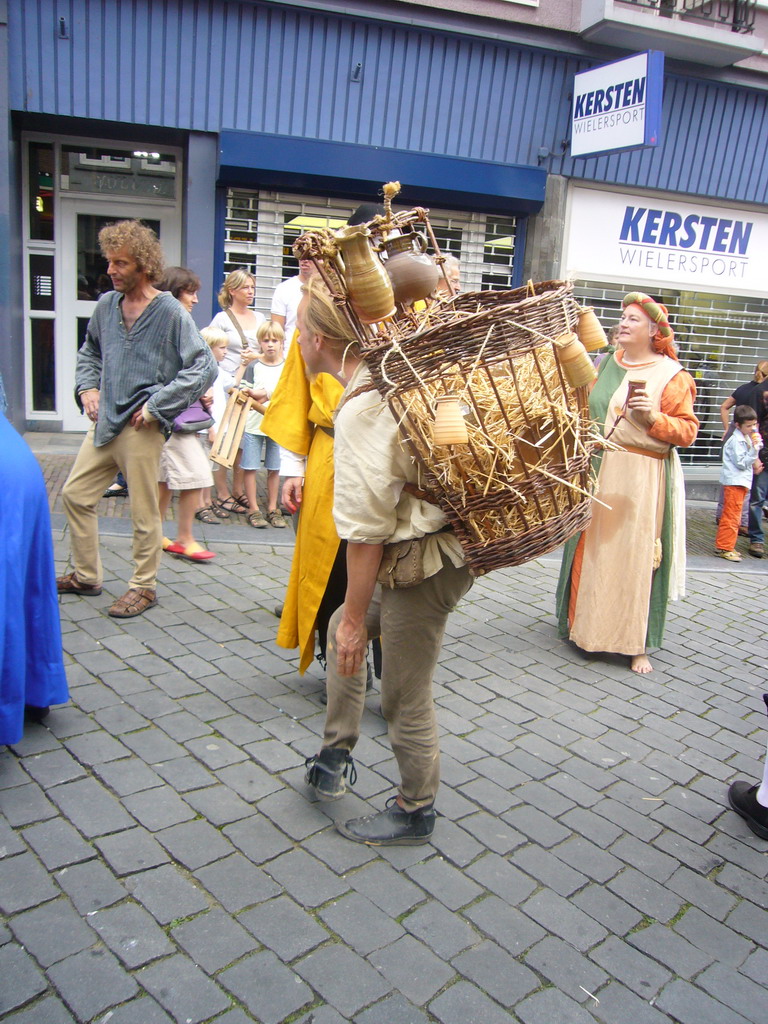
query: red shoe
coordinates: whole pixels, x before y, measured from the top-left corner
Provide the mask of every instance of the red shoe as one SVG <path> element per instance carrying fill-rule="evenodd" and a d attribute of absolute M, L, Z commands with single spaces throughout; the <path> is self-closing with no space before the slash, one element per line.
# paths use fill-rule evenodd
<path fill-rule="evenodd" d="M 201 562 L 216 558 L 215 554 L 205 549 L 197 541 L 185 547 L 177 544 L 171 545 L 167 550 L 177 558 L 194 562 Z"/>

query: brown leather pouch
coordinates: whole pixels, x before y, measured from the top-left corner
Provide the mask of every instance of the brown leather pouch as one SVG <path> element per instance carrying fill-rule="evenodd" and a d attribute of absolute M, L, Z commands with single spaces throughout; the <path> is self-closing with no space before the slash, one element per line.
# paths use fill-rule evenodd
<path fill-rule="evenodd" d="M 383 555 L 377 575 L 377 581 L 389 589 L 412 587 L 424 581 L 423 548 L 424 537 L 384 545 Z"/>

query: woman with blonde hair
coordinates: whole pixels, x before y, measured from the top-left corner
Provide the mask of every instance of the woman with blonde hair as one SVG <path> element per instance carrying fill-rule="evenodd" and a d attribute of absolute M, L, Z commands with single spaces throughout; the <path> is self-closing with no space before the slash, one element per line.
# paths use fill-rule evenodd
<path fill-rule="evenodd" d="M 209 326 L 224 331 L 228 340 L 228 349 L 225 357 L 219 364 L 219 369 L 226 373 L 235 374 L 238 369 L 246 366 L 260 355 L 260 347 L 257 337 L 257 329 L 265 321 L 265 317 L 251 308 L 255 294 L 255 278 L 246 268 L 238 268 L 227 275 L 217 297 L 222 311 L 215 316 Z M 220 467 L 213 472 L 217 497 L 214 502 L 214 510 L 220 518 L 229 518 L 230 513 L 245 515 L 249 513 L 249 505 L 244 490 L 244 481 L 239 452 L 233 471 L 233 495 L 229 491 L 226 468 Z"/>
<path fill-rule="evenodd" d="M 259 349 L 256 334 L 258 328 L 265 319 L 264 315 L 251 309 L 255 294 L 255 278 L 246 268 L 238 268 L 227 275 L 218 295 L 218 300 L 222 311 L 215 316 L 209 326 L 218 328 L 226 333 L 229 341 L 228 353 L 221 366 L 225 371 L 234 373 L 238 366 L 249 362 L 258 357 Z"/>

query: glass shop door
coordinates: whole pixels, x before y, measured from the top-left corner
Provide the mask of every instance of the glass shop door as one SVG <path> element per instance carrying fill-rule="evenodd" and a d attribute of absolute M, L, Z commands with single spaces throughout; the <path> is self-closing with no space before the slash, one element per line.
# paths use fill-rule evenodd
<path fill-rule="evenodd" d="M 178 265 L 180 260 L 180 221 L 177 209 L 160 207 L 157 203 L 141 204 L 61 196 L 61 243 L 57 248 L 57 288 L 59 297 L 57 323 L 58 338 L 56 376 L 58 384 L 58 406 L 62 415 L 62 428 L 66 431 L 85 431 L 89 424 L 79 410 L 74 398 L 75 370 L 77 352 L 84 341 L 88 322 L 100 295 L 112 290 L 112 282 L 106 274 L 107 263 L 100 253 L 98 235 L 102 227 L 115 221 L 130 218 L 140 219 L 157 233 L 162 246 L 166 265 Z"/>

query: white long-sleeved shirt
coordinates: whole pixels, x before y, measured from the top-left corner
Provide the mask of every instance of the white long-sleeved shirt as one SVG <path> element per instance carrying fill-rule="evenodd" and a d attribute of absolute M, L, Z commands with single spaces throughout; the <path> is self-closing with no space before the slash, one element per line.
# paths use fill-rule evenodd
<path fill-rule="evenodd" d="M 335 415 L 334 460 L 334 520 L 340 537 L 352 543 L 391 543 L 428 536 L 424 552 L 425 573 L 429 577 L 442 567 L 441 551 L 456 567 L 465 563 L 460 543 L 452 531 L 440 532 L 447 524 L 446 516 L 438 506 L 420 498 L 403 489 L 406 482 L 420 487 L 418 466 L 403 445 L 396 422 L 384 399 L 375 390 L 355 396 L 347 402 L 343 395 Z M 350 394 L 371 379 L 365 364 L 359 364 L 344 394 Z"/>

